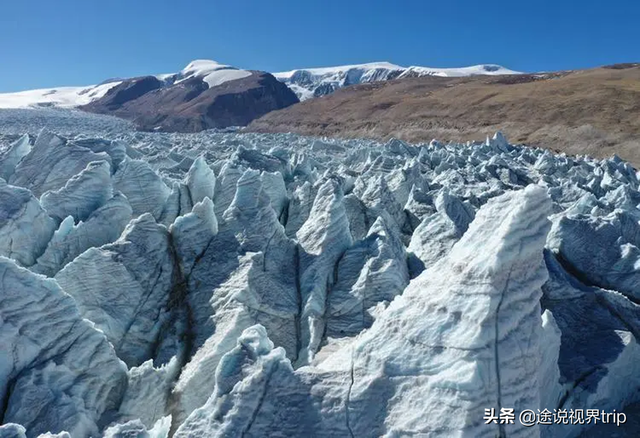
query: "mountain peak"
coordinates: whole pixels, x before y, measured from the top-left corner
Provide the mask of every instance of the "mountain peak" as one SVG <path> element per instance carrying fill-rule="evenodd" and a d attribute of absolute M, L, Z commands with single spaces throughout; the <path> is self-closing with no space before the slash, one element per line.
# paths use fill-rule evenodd
<path fill-rule="evenodd" d="M 210 88 L 217 86 L 229 81 L 239 79 L 250 76 L 251 72 L 239 69 L 230 65 L 222 64 L 212 60 L 199 59 L 191 62 L 182 70 L 178 73 L 178 80 L 176 83 L 193 78 L 199 78 L 206 82 Z"/>
<path fill-rule="evenodd" d="M 203 72 L 209 72 L 222 69 L 228 68 L 235 69 L 232 66 L 224 64 L 218 62 L 213 60 L 201 59 L 197 59 L 190 62 L 180 73 L 187 75 L 190 74 L 197 74 Z"/>

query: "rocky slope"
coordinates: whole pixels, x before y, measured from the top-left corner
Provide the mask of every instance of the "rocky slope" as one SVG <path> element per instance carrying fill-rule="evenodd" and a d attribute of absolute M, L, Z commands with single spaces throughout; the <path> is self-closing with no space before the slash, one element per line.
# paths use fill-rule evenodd
<path fill-rule="evenodd" d="M 292 132 L 301 134 L 386 139 L 393 137 L 409 141 L 429 141 L 435 137 L 443 141 L 481 140 L 498 129 L 503 129 L 514 142 L 543 147 L 572 154 L 588 154 L 604 158 L 615 153 L 636 165 L 640 165 L 640 91 L 640 67 L 637 63 L 595 69 L 542 74 L 533 74 L 486 77 L 479 76 L 462 78 L 428 77 L 404 79 L 347 87 L 325 97 L 310 100 L 281 111 L 271 113 L 251 123 L 249 130 L 260 132 Z"/>
<path fill-rule="evenodd" d="M 570 158 L 539 149 L 511 146 L 500 133 L 480 144 L 408 144 L 401 141 L 326 140 L 286 135 L 200 133 L 191 135 L 122 132 L 118 141 L 40 133 L 35 141 L 23 136 L 0 151 L 0 437 L 81 437 L 374 436 L 492 436 L 576 437 L 593 424 L 522 425 L 517 419 L 522 410 L 633 409 L 640 400 L 640 308 L 637 294 L 640 277 L 640 183 L 632 166 L 619 159 Z M 490 409 L 514 408 L 514 424 L 486 423 L 484 418 Z M 637 437 L 637 430 L 620 426 L 615 432 Z"/>

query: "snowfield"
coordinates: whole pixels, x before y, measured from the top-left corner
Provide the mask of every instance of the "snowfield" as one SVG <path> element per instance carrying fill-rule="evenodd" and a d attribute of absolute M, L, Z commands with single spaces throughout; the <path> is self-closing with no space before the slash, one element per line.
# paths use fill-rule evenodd
<path fill-rule="evenodd" d="M 50 109 L 0 113 L 0 437 L 310 437 L 576 437 L 589 432 L 590 423 L 523 426 L 517 419 L 520 411 L 598 409 L 617 413 L 640 402 L 640 195 L 636 169 L 616 157 L 605 160 L 566 156 L 508 143 L 500 132 L 485 142 L 461 144 L 386 142 L 211 131 L 194 134 L 140 133 L 114 118 Z M 485 422 L 486 409 L 514 408 L 515 423 Z M 599 436 L 638 436 L 633 428 L 598 423 Z"/>
<path fill-rule="evenodd" d="M 0 93 L 0 109 L 15 108 L 26 108 L 42 106 L 51 106 L 63 108 L 75 107 L 87 104 L 102 97 L 112 88 L 120 84 L 122 81 L 114 81 L 103 84 L 81 87 L 60 87 L 56 88 L 32 90 L 10 93 Z"/>

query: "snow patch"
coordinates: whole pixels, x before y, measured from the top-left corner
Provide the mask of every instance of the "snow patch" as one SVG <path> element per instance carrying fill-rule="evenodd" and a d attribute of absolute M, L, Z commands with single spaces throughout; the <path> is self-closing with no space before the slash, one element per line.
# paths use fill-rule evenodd
<path fill-rule="evenodd" d="M 241 70 L 231 66 L 223 64 L 210 60 L 195 60 L 188 64 L 178 75 L 180 79 L 175 82 L 179 83 L 192 78 L 200 78 L 209 85 L 209 88 L 215 87 L 227 82 L 250 76 L 251 71 Z"/>

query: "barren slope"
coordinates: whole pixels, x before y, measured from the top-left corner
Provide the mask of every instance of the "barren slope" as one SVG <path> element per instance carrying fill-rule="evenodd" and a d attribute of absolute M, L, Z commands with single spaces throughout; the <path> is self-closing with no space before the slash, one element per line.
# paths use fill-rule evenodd
<path fill-rule="evenodd" d="M 384 139 L 394 137 L 410 141 L 429 141 L 434 138 L 445 141 L 479 140 L 499 129 L 503 130 L 512 142 L 539 146 L 574 154 L 589 154 L 600 157 L 616 154 L 640 166 L 640 64 L 625 64 L 586 70 L 515 76 L 455 78 L 427 77 L 403 79 L 344 88 L 331 95 L 307 101 L 266 115 L 250 124 L 247 130 L 262 132 L 294 132 L 303 134 Z"/>

